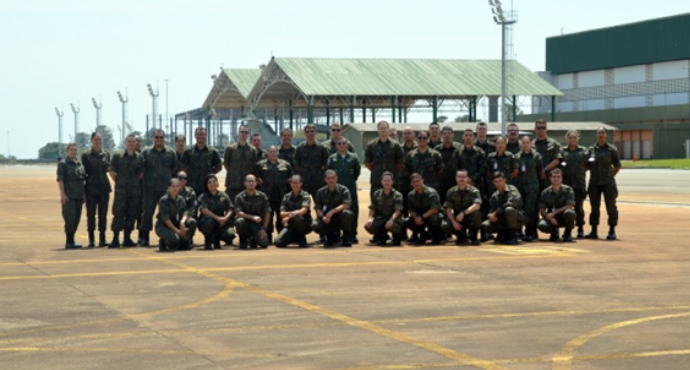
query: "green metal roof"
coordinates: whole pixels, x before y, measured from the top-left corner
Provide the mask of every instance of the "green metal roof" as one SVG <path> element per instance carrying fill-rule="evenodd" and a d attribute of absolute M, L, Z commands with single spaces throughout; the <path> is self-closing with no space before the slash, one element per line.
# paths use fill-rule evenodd
<path fill-rule="evenodd" d="M 687 38 L 690 33 L 690 13 L 612 27 L 548 38 L 546 40 L 546 70 L 556 74 L 621 67 L 667 61 L 686 59 L 690 58 L 690 43 Z"/>
<path fill-rule="evenodd" d="M 443 60 L 421 59 L 322 59 L 300 58 L 274 58 L 271 63 L 275 63 L 306 96 L 403 96 L 426 97 L 438 96 L 444 98 L 482 96 L 501 96 L 501 60 Z M 507 89 L 508 95 L 538 95 L 542 96 L 563 95 L 560 91 L 516 61 L 508 61 L 507 70 L 508 80 Z"/>
<path fill-rule="evenodd" d="M 260 77 L 261 73 L 261 69 L 236 69 L 224 68 L 223 71 L 234 84 L 244 98 L 246 99 Z"/>
<path fill-rule="evenodd" d="M 261 75 L 261 69 L 236 69 L 224 68 L 221 73 L 216 79 L 202 106 L 209 108 L 227 109 L 245 107 L 248 105 L 247 98 L 253 87 L 255 86 Z"/>

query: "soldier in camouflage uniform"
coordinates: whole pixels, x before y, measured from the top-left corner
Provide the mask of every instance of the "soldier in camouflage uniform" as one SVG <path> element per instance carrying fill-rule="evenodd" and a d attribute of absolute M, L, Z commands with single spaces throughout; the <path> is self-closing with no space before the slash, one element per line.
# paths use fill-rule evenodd
<path fill-rule="evenodd" d="M 88 247 L 95 247 L 96 214 L 98 216 L 99 246 L 103 247 L 107 246 L 106 237 L 108 203 L 112 189 L 107 173 L 110 165 L 110 154 L 102 148 L 102 138 L 99 133 L 95 132 L 91 135 L 92 148 L 81 155 L 81 162 L 85 169 L 87 175 L 86 182 L 86 194 L 87 226 L 89 242 Z"/>
<path fill-rule="evenodd" d="M 407 169 L 404 167 L 399 172 L 398 181 L 394 182 L 396 190 L 397 190 L 403 195 L 404 205 L 403 217 L 407 217 L 407 205 L 406 203 L 407 195 L 412 189 L 410 182 L 410 173 L 407 173 Z M 415 141 L 415 134 L 410 126 L 403 129 L 403 142 L 401 146 L 404 154 L 404 158 L 413 150 L 418 147 Z"/>
<path fill-rule="evenodd" d="M 438 192 L 440 191 L 441 182 L 440 179 L 443 175 L 445 169 L 444 160 L 439 152 L 433 149 L 428 147 L 428 140 L 429 136 L 426 131 L 421 131 L 417 133 L 417 140 L 418 144 L 417 148 L 409 152 L 405 157 L 405 170 L 408 178 L 413 173 L 419 173 L 425 180 L 425 184 L 433 188 Z"/>
<path fill-rule="evenodd" d="M 279 158 L 284 160 L 288 162 L 293 169 L 295 169 L 294 161 L 294 157 L 296 149 L 292 144 L 293 136 L 293 131 L 289 128 L 284 128 L 281 132 L 280 138 L 281 142 L 279 149 Z"/>
<path fill-rule="evenodd" d="M 468 184 L 468 175 L 466 170 L 458 170 L 456 173 L 456 181 L 457 185 L 453 187 L 448 191 L 444 205 L 446 216 L 442 223 L 442 228 L 446 234 L 456 234 L 456 245 L 464 245 L 468 238 L 472 245 L 480 245 L 477 234 L 482 222 L 481 209 L 482 200 L 480 191 L 476 188 Z"/>
<path fill-rule="evenodd" d="M 66 148 L 66 158 L 62 159 L 58 164 L 57 171 L 57 180 L 60 192 L 60 201 L 62 205 L 62 214 L 65 224 L 64 228 L 66 236 L 65 249 L 74 249 L 81 248 L 81 245 L 76 244 L 74 237 L 80 221 L 82 209 L 84 202 L 85 181 L 87 176 L 85 168 L 79 160 L 77 155 L 78 149 L 76 143 L 69 143 Z"/>
<path fill-rule="evenodd" d="M 440 124 L 436 122 L 431 122 L 428 127 L 429 137 L 429 147 L 434 148 L 442 143 L 442 137 Z"/>
<path fill-rule="evenodd" d="M 521 151 L 521 143 L 519 135 L 519 129 L 518 125 L 514 123 L 510 123 L 507 127 L 507 137 L 506 150 L 516 155 Z"/>
<path fill-rule="evenodd" d="M 166 194 L 159 199 L 157 219 L 155 231 L 159 238 L 159 251 L 163 252 L 178 249 L 187 250 L 191 249 L 191 244 L 197 225 L 196 220 L 190 215 L 185 201 L 179 194 L 181 188 L 180 181 L 176 178 L 169 179 L 169 186 Z"/>
<path fill-rule="evenodd" d="M 219 184 L 217 177 L 213 173 L 206 176 L 206 191 L 199 197 L 199 209 L 200 217 L 198 225 L 205 238 L 204 247 L 206 250 L 221 249 L 220 241 L 225 241 L 228 245 L 232 245 L 235 235 L 233 227 L 234 225 L 234 203 L 226 193 L 218 190 Z"/>
<path fill-rule="evenodd" d="M 280 213 L 281 204 L 283 197 L 289 190 L 289 181 L 293 174 L 292 168 L 288 162 L 278 158 L 278 150 L 276 146 L 270 146 L 267 151 L 268 158 L 257 163 L 255 172 L 259 186 L 257 188 L 267 195 L 269 202 L 271 215 L 270 216 L 270 225 L 269 229 L 273 232 L 273 218 L 275 213 L 276 232 L 280 232 L 284 227 Z"/>
<path fill-rule="evenodd" d="M 175 149 L 177 157 L 178 165 L 178 171 L 182 170 L 182 158 L 187 148 L 186 145 L 186 137 L 183 135 L 176 135 L 175 138 Z"/>
<path fill-rule="evenodd" d="M 216 174 L 222 170 L 222 162 L 219 154 L 215 149 L 211 148 L 206 145 L 207 135 L 206 129 L 198 126 L 195 130 L 195 138 L 196 142 L 194 146 L 186 150 L 183 154 L 180 167 L 188 174 L 188 186 L 192 187 L 197 195 L 201 195 L 206 191 L 205 180 L 209 174 Z"/>
<path fill-rule="evenodd" d="M 506 184 L 505 176 L 499 171 L 493 173 L 493 183 L 497 190 L 492 195 L 490 201 L 491 206 L 489 215 L 487 220 L 482 223 L 482 228 L 498 232 L 495 242 L 499 243 L 502 242 L 509 245 L 518 245 L 516 233 L 524 224 L 526 218 L 522 209 L 522 199 L 518 190 L 515 186 Z"/>
<path fill-rule="evenodd" d="M 353 213 L 353 234 L 347 236 L 352 243 L 357 244 L 357 232 L 359 212 L 359 207 L 357 189 L 357 181 L 361 172 L 361 165 L 356 154 L 349 151 L 350 143 L 345 137 L 339 137 L 337 141 L 338 151 L 330 156 L 327 162 L 327 168 L 336 171 L 338 178 L 338 183 L 348 188 L 351 198 L 351 206 L 349 210 Z"/>
<path fill-rule="evenodd" d="M 456 185 L 455 176 L 455 172 L 459 169 L 461 169 L 461 162 L 459 149 L 461 148 L 461 144 L 457 142 L 453 141 L 454 135 L 452 128 L 449 126 L 444 126 L 441 132 L 441 143 L 432 148 L 439 152 L 443 160 L 444 168 L 441 177 L 439 187 L 435 187 L 430 184 L 431 178 L 421 173 L 425 180 L 425 185 L 434 187 L 438 192 L 442 204 L 444 202 L 447 191 L 452 187 Z"/>
<path fill-rule="evenodd" d="M 238 141 L 237 143 L 230 144 L 225 148 L 223 164 L 226 170 L 225 188 L 225 192 L 230 196 L 233 201 L 240 192 L 244 190 L 244 182 L 247 175 L 254 174 L 255 168 L 257 161 L 257 153 L 256 148 L 249 143 L 248 140 L 250 133 L 248 126 L 242 124 L 239 128 Z"/>
<path fill-rule="evenodd" d="M 136 219 L 141 215 L 141 180 L 143 179 L 144 163 L 143 158 L 140 153 L 135 151 L 136 143 L 136 139 L 135 135 L 128 135 L 126 139 L 126 148 L 124 152 L 113 155 L 110 166 L 109 171 L 110 176 L 115 184 L 115 194 L 112 211 L 113 217 L 111 228 L 114 234 L 109 248 L 120 248 L 119 234 L 124 229 L 124 237 L 123 246 L 128 247 L 132 247 L 137 245 L 131 240 L 131 233 L 134 228 Z"/>
<path fill-rule="evenodd" d="M 312 221 L 311 212 L 311 195 L 302 189 L 302 180 L 300 175 L 293 175 L 290 181 L 291 191 L 284 195 L 280 209 L 280 216 L 285 227 L 280 232 L 275 241 L 276 247 L 282 248 L 291 243 L 298 243 L 300 248 L 307 248 L 306 235 L 312 231 L 311 225 Z"/>
<path fill-rule="evenodd" d="M 333 170 L 327 170 L 325 174 L 325 181 L 327 185 L 319 189 L 314 200 L 317 220 L 313 222 L 312 228 L 315 232 L 327 236 L 323 248 L 333 248 L 340 235 L 340 231 L 343 230 L 342 243 L 342 247 L 351 247 L 351 242 L 349 237 L 353 232 L 354 219 L 352 211 L 350 211 L 351 203 L 351 198 L 349 190 L 344 186 L 337 183 L 338 179 L 337 173 Z"/>
<path fill-rule="evenodd" d="M 583 204 L 587 195 L 586 184 L 586 174 L 589 155 L 589 151 L 584 147 L 579 145 L 579 132 L 575 130 L 570 130 L 566 135 L 568 146 L 561 150 L 562 158 L 561 166 L 563 174 L 563 183 L 571 187 L 575 194 L 575 211 L 577 215 L 576 224 L 578 228 L 577 237 L 579 239 L 584 238 L 584 227 L 585 221 Z"/>
<path fill-rule="evenodd" d="M 541 191 L 551 184 L 548 176 L 550 171 L 559 166 L 562 157 L 560 143 L 554 139 L 547 136 L 547 123 L 543 120 L 537 120 L 535 123 L 535 128 L 536 138 L 533 143 L 533 147 L 542 157 L 544 168 L 543 174 L 540 178 L 540 191 Z"/>
<path fill-rule="evenodd" d="M 371 171 L 370 180 L 371 187 L 369 195 L 373 195 L 375 191 L 381 188 L 380 181 L 382 173 L 388 171 L 397 176 L 397 175 L 404 165 L 404 154 L 401 145 L 396 141 L 389 139 L 388 134 L 390 127 L 388 121 L 379 121 L 377 124 L 378 138 L 371 141 L 365 146 L 365 166 Z M 397 178 L 393 180 L 397 181 Z"/>
<path fill-rule="evenodd" d="M 302 177 L 304 184 L 303 189 L 308 192 L 315 198 L 317 192 L 324 184 L 324 172 L 326 168 L 329 152 L 324 146 L 317 143 L 315 139 L 316 133 L 314 124 L 309 124 L 304 127 L 304 132 L 306 140 L 298 145 L 295 152 L 294 161 L 294 172 Z"/>
<path fill-rule="evenodd" d="M 176 178 L 179 180 L 180 186 L 179 196 L 183 198 L 187 207 L 187 210 L 191 218 L 197 219 L 198 215 L 198 201 L 196 193 L 192 187 L 186 185 L 188 180 L 187 174 L 183 171 L 179 171 Z"/>
<path fill-rule="evenodd" d="M 405 224 L 406 227 L 411 230 L 412 234 L 408 241 L 415 242 L 420 245 L 424 245 L 430 237 L 433 245 L 441 244 L 443 236 L 441 227 L 442 215 L 440 199 L 437 192 L 432 188 L 424 185 L 424 180 L 421 175 L 414 172 L 411 176 L 411 181 L 413 189 L 408 195 L 408 207 L 410 215 Z"/>
<path fill-rule="evenodd" d="M 504 137 L 500 136 L 496 139 L 496 151 L 487 155 L 486 183 L 488 184 L 487 189 L 487 194 L 492 194 L 496 189 L 493 185 L 493 181 L 490 181 L 492 172 L 499 171 L 503 173 L 507 184 L 513 184 L 513 180 L 519 173 L 518 167 L 514 155 L 510 152 L 506 151 L 506 142 Z"/>
<path fill-rule="evenodd" d="M 329 140 L 327 140 L 322 143 L 328 150 L 330 155 L 334 154 L 338 151 L 337 144 L 338 140 L 341 136 L 342 128 L 339 122 L 334 122 L 330 128 L 331 136 Z M 354 153 L 354 149 L 348 140 L 347 151 Z"/>
<path fill-rule="evenodd" d="M 260 134 L 256 133 L 252 135 L 251 140 L 251 144 L 256 150 L 256 161 L 257 163 L 262 160 L 264 160 L 268 158 L 267 153 L 262 148 L 262 139 Z"/>
<path fill-rule="evenodd" d="M 556 167 L 550 174 L 551 186 L 547 187 L 541 194 L 538 208 L 542 219 L 538 225 L 539 230 L 545 233 L 551 233 L 549 241 L 559 241 L 558 227 L 564 227 L 563 242 L 572 242 L 572 232 L 575 222 L 576 214 L 574 210 L 575 200 L 575 196 L 572 188 L 562 183 L 562 171 Z"/>
<path fill-rule="evenodd" d="M 394 177 L 391 172 L 383 172 L 381 181 L 383 187 L 375 192 L 369 207 L 370 210 L 368 219 L 364 227 L 370 234 L 376 235 L 377 245 L 384 246 L 389 238 L 388 232 L 392 233 L 392 246 L 401 246 L 401 241 L 402 231 L 404 227 L 404 218 L 402 217 L 403 205 L 403 198 L 401 193 L 393 189 Z"/>
<path fill-rule="evenodd" d="M 490 141 L 487 136 L 488 130 L 487 124 L 484 122 L 478 122 L 475 128 L 476 139 L 473 145 L 480 147 L 484 151 L 487 156 L 496 151 L 496 144 Z"/>
<path fill-rule="evenodd" d="M 142 154 L 144 162 L 144 181 L 143 210 L 142 223 L 140 228 L 141 240 L 142 246 L 149 246 L 149 234 L 153 227 L 153 217 L 156 206 L 161 197 L 166 194 L 168 188 L 169 180 L 175 176 L 178 168 L 177 155 L 173 149 L 165 146 L 165 134 L 163 130 L 154 130 L 154 145 L 144 150 Z"/>
<path fill-rule="evenodd" d="M 591 212 L 589 220 L 592 230 L 586 237 L 594 239 L 598 238 L 597 227 L 599 223 L 600 215 L 601 196 L 603 192 L 608 218 L 609 231 L 606 240 L 616 240 L 615 228 L 618 221 L 618 212 L 616 204 L 616 200 L 618 193 L 615 177 L 621 168 L 621 164 L 616 147 L 607 142 L 607 133 L 604 127 L 597 128 L 597 143 L 589 148 L 589 154 L 588 167 L 590 171 L 590 176 L 588 192 L 591 208 Z"/>
<path fill-rule="evenodd" d="M 460 168 L 468 171 L 469 180 L 468 184 L 477 188 L 482 195 L 483 205 L 482 213 L 485 218 L 489 212 L 489 204 L 488 199 L 491 195 L 486 193 L 485 177 L 486 171 L 486 155 L 482 149 L 474 145 L 474 132 L 470 129 L 465 129 L 463 136 L 463 144 L 459 151 L 461 162 Z M 482 230 L 482 234 L 481 241 L 484 242 L 488 240 L 492 237 L 488 230 Z"/>
<path fill-rule="evenodd" d="M 521 150 L 516 158 L 519 169 L 519 173 L 514 182 L 515 185 L 519 190 L 523 200 L 523 206 L 526 216 L 526 225 L 523 240 L 527 242 L 537 239 L 538 207 L 540 182 L 540 178 L 543 171 L 543 165 L 541 157 L 539 153 L 532 149 L 532 142 L 529 136 L 523 136 Z"/>
<path fill-rule="evenodd" d="M 263 192 L 256 190 L 257 181 L 255 175 L 247 175 L 245 182 L 245 189 L 237 195 L 235 199 L 236 221 L 235 227 L 240 239 L 240 249 L 247 249 L 250 245 L 253 249 L 257 247 L 266 248 L 271 241 L 271 232 L 270 228 L 271 215 L 268 197 Z"/>

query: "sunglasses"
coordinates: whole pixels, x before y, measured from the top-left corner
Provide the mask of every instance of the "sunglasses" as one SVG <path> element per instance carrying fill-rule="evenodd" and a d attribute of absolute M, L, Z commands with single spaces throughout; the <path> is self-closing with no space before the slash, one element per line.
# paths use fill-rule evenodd
<path fill-rule="evenodd" d="M 347 145 L 347 143 L 345 142 L 338 142 L 337 145 Z"/>
<path fill-rule="evenodd" d="M 339 132 L 342 130 L 338 129 L 331 129 L 332 132 Z"/>
<path fill-rule="evenodd" d="M 248 131 L 240 131 L 240 133 L 244 134 L 248 134 L 250 132 Z"/>
<path fill-rule="evenodd" d="M 537 130 L 546 130 L 546 127 L 542 126 L 534 128 Z"/>
<path fill-rule="evenodd" d="M 187 180 L 187 177 L 185 176 L 178 176 L 178 179 L 181 180 Z"/>
<path fill-rule="evenodd" d="M 162 139 L 165 137 L 163 136 L 154 136 L 155 139 Z"/>
<path fill-rule="evenodd" d="M 426 140 L 429 138 L 427 137 L 418 137 L 418 140 Z"/>

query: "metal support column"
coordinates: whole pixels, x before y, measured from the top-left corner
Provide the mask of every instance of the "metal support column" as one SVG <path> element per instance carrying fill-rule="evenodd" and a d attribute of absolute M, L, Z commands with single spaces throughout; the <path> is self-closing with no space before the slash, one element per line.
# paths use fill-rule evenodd
<path fill-rule="evenodd" d="M 343 125 L 344 125 L 344 111 L 343 107 L 340 107 L 339 110 L 339 116 L 340 124 Z"/>
<path fill-rule="evenodd" d="M 375 114 L 376 112 L 375 108 L 371 108 L 372 118 L 372 122 L 376 123 L 376 118 Z"/>
<path fill-rule="evenodd" d="M 554 95 L 552 96 L 551 97 L 551 121 L 554 122 L 556 121 L 556 96 Z"/>
<path fill-rule="evenodd" d="M 396 121 L 396 103 L 397 97 L 395 96 L 391 96 L 391 107 L 392 119 L 392 123 L 395 123 Z"/>
<path fill-rule="evenodd" d="M 438 110 L 438 98 L 437 96 L 433 96 L 432 99 L 432 120 L 433 122 L 437 122 Z"/>
<path fill-rule="evenodd" d="M 294 130 L 294 120 L 293 101 L 291 100 L 289 100 L 289 126 L 291 130 Z"/>
<path fill-rule="evenodd" d="M 350 96 L 350 121 L 352 124 L 355 120 L 354 119 L 354 106 L 355 98 L 354 96 Z"/>
<path fill-rule="evenodd" d="M 366 99 L 362 99 L 362 122 L 365 123 L 366 123 Z"/>
<path fill-rule="evenodd" d="M 308 103 L 307 110 L 307 118 L 308 124 L 312 124 L 314 123 L 313 110 L 313 97 L 311 96 L 310 95 L 307 99 L 307 105 Z"/>
<path fill-rule="evenodd" d="M 512 122 L 518 121 L 517 120 L 517 100 L 516 95 L 513 95 L 512 98 Z"/>

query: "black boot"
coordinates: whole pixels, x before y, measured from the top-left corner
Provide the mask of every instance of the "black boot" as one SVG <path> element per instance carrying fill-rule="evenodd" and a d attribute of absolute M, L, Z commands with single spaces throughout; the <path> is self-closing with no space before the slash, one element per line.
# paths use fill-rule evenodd
<path fill-rule="evenodd" d="M 140 231 L 140 236 L 141 244 L 143 247 L 147 247 L 150 245 L 149 240 L 149 231 Z"/>
<path fill-rule="evenodd" d="M 554 241 L 552 242 L 559 241 L 558 228 L 554 227 L 552 227 L 551 236 L 550 235 L 549 241 Z"/>
<path fill-rule="evenodd" d="M 582 225 L 580 225 L 579 227 L 578 225 L 577 239 L 581 239 L 585 238 L 584 229 Z"/>
<path fill-rule="evenodd" d="M 306 248 L 307 246 L 307 242 L 306 237 L 304 234 L 300 234 L 297 239 L 298 239 L 298 244 L 299 248 Z"/>
<path fill-rule="evenodd" d="M 475 229 L 470 229 L 468 233 L 468 237 L 471 245 L 480 245 L 480 242 L 477 236 L 477 230 Z"/>
<path fill-rule="evenodd" d="M 107 245 L 105 231 L 99 231 L 99 247 L 106 247 Z"/>
<path fill-rule="evenodd" d="M 455 245 L 459 246 L 466 245 L 467 240 L 467 236 L 464 230 L 463 231 L 459 231 L 455 232 L 456 238 Z"/>
<path fill-rule="evenodd" d="M 136 247 L 137 245 L 131 238 L 131 231 L 127 231 L 126 229 L 124 236 L 124 238 L 122 246 L 125 247 Z"/>
<path fill-rule="evenodd" d="M 120 246 L 119 236 L 119 232 L 113 232 L 113 238 L 111 242 L 108 247 L 109 248 L 119 248 Z"/>
<path fill-rule="evenodd" d="M 596 224 L 591 227 L 591 232 L 585 236 L 585 238 L 590 239 L 598 239 L 597 228 Z"/>
<path fill-rule="evenodd" d="M 388 239 L 388 237 L 387 233 L 385 234 L 376 234 L 374 237 L 377 241 L 376 245 L 381 246 L 385 246 Z"/>
<path fill-rule="evenodd" d="M 66 240 L 65 249 L 77 249 L 81 248 L 81 245 L 76 245 L 74 241 L 74 233 L 70 233 L 66 234 Z"/>
<path fill-rule="evenodd" d="M 563 242 L 573 242 L 572 233 L 572 229 L 570 228 L 566 228 L 563 235 Z"/>
<path fill-rule="evenodd" d="M 240 239 L 239 246 L 240 249 L 249 249 L 248 237 L 240 235 Z"/>
<path fill-rule="evenodd" d="M 392 240 L 391 245 L 394 246 L 401 246 L 401 242 L 404 235 L 402 232 L 400 233 L 394 234 Z"/>
<path fill-rule="evenodd" d="M 522 240 L 525 242 L 530 242 L 534 240 L 532 236 L 532 226 L 528 226 L 525 228 L 525 232 L 523 236 L 522 235 Z"/>
<path fill-rule="evenodd" d="M 507 245 L 517 245 L 518 243 L 515 230 L 509 229 L 507 229 L 504 235 L 505 242 L 503 242 Z"/>
<path fill-rule="evenodd" d="M 213 250 L 213 245 L 212 247 L 213 242 L 212 238 L 208 236 L 205 236 L 204 243 L 204 249 L 207 250 Z"/>
<path fill-rule="evenodd" d="M 95 247 L 94 234 L 94 230 L 89 230 L 88 233 L 88 238 L 89 240 L 88 247 L 91 248 Z"/>
<path fill-rule="evenodd" d="M 606 238 L 608 240 L 616 240 L 617 238 L 615 231 L 615 226 L 610 226 L 608 234 Z"/>

